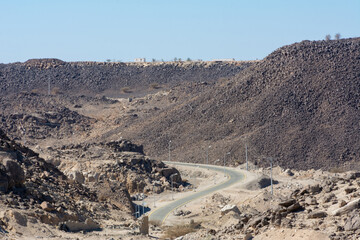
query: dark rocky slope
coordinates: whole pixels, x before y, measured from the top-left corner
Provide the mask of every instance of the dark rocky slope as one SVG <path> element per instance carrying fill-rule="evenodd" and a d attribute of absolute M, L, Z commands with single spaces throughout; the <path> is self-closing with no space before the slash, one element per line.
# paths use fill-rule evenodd
<path fill-rule="evenodd" d="M 244 144 L 248 143 L 251 161 L 269 165 L 264 161 L 264 157 L 274 157 L 276 163 L 282 166 L 300 169 L 315 168 L 331 168 L 345 165 L 352 166 L 359 162 L 360 134 L 360 38 L 335 41 L 305 41 L 280 48 L 261 61 L 254 64 L 230 80 L 220 81 L 213 85 L 205 86 L 190 84 L 186 87 L 175 88 L 168 97 L 178 99 L 178 104 L 162 111 L 150 118 L 136 120 L 126 133 L 128 138 L 139 141 L 153 156 L 161 156 L 166 160 L 168 141 L 172 139 L 173 157 L 177 160 L 202 162 L 205 158 L 205 149 L 211 144 L 210 155 L 211 160 L 224 157 L 224 153 L 231 151 L 230 162 L 244 162 Z"/>
<path fill-rule="evenodd" d="M 235 75 L 253 63 L 249 62 L 184 62 L 138 63 L 113 63 L 91 62 L 66 62 L 56 59 L 33 59 L 22 63 L 0 64 L 0 94 L 11 93 L 17 93 L 21 91 L 25 91 L 48 92 L 48 83 L 49 81 L 52 89 L 66 93 L 77 94 L 93 94 L 104 93 L 114 95 L 120 95 L 122 92 L 135 94 L 140 91 L 146 91 L 153 90 L 164 85 L 175 85 L 185 81 L 195 82 L 208 81 L 214 81 L 222 77 L 230 77 Z"/>

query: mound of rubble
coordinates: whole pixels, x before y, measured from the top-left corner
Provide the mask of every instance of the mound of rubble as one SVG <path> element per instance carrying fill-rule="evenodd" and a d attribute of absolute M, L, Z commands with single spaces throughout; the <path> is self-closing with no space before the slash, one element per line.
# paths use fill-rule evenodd
<path fill-rule="evenodd" d="M 175 168 L 169 167 L 161 161 L 154 160 L 144 154 L 143 150 L 143 146 L 136 145 L 127 140 L 122 139 L 117 141 L 94 143 L 86 143 L 74 145 L 65 145 L 57 149 L 50 147 L 39 151 L 45 157 L 46 161 L 55 165 L 69 177 L 79 183 L 84 184 L 92 189 L 100 191 L 103 187 L 103 183 L 109 180 L 119 184 L 124 184 L 130 194 L 141 193 L 160 193 L 165 190 L 169 190 L 172 182 L 175 188 L 183 184 L 179 171 Z"/>
<path fill-rule="evenodd" d="M 79 102 L 79 99 L 73 100 L 64 100 L 65 96 L 50 96 L 33 93 L 22 92 L 16 95 L 0 96 L 0 127 L 6 132 L 8 136 L 15 140 L 19 140 L 32 142 L 35 140 L 52 138 L 61 139 L 71 136 L 75 133 L 82 133 L 86 134 L 91 128 L 92 124 L 96 122 L 96 120 L 86 116 L 82 115 L 75 111 L 71 110 L 65 106 L 69 106 L 71 101 Z"/>
<path fill-rule="evenodd" d="M 216 222 L 213 226 L 205 222 L 202 230 L 184 236 L 183 240 L 198 238 L 233 239 L 272 239 L 268 236 L 275 236 L 274 232 L 278 232 L 276 239 L 282 239 L 288 232 L 290 236 L 295 236 L 297 232 L 310 235 L 307 239 L 311 239 L 311 234 L 316 234 L 321 239 L 332 239 L 337 240 L 360 239 L 360 172 L 333 173 L 310 170 L 296 173 L 292 180 L 296 178 L 297 183 L 282 182 L 276 189 L 273 196 L 268 189 L 264 189 L 238 204 L 232 204 L 231 199 L 217 193 L 212 196 L 209 209 L 203 209 L 203 215 Z M 306 179 L 310 179 L 312 183 L 305 185 L 299 183 L 308 183 Z M 290 178 L 281 178 L 286 180 Z"/>
<path fill-rule="evenodd" d="M 101 221 L 110 218 L 115 212 L 119 212 L 119 205 L 121 209 L 120 215 L 123 215 L 131 224 L 131 215 L 133 211 L 133 206 L 125 185 L 118 186 L 113 194 L 117 195 L 117 201 L 116 205 L 111 203 L 108 198 L 101 197 L 101 195 L 72 180 L 67 177 L 53 165 L 40 158 L 37 153 L 9 139 L 0 128 L 0 230 L 1 234 L 13 234 L 20 237 L 26 228 L 27 234 L 37 235 L 41 232 L 45 232 L 49 233 L 43 225 L 48 225 L 68 231 L 93 230 L 101 228 Z"/>

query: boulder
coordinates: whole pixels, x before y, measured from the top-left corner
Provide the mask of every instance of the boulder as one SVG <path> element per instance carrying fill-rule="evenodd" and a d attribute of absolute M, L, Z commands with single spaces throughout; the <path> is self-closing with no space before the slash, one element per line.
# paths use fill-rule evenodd
<path fill-rule="evenodd" d="M 324 196 L 322 200 L 323 203 L 325 203 L 329 202 L 336 197 L 334 193 L 330 193 L 325 195 Z"/>
<path fill-rule="evenodd" d="M 293 176 L 294 174 L 290 169 L 286 169 L 284 172 L 285 175 L 289 176 Z"/>
<path fill-rule="evenodd" d="M 321 192 L 322 188 L 319 184 L 314 184 L 316 185 L 312 185 L 308 186 L 308 192 L 311 194 L 316 194 Z"/>
<path fill-rule="evenodd" d="M 327 216 L 327 213 L 323 211 L 315 211 L 317 212 L 313 212 L 309 213 L 308 218 L 311 219 L 319 218 L 323 218 Z"/>
<path fill-rule="evenodd" d="M 251 233 L 247 233 L 244 237 L 243 240 L 249 240 L 253 239 L 253 237 Z"/>
<path fill-rule="evenodd" d="M 268 176 L 264 175 L 263 175 L 258 178 L 252 181 L 248 182 L 245 186 L 246 189 L 249 190 L 257 190 L 265 188 L 271 185 L 271 180 Z M 273 184 L 277 184 L 278 182 L 279 181 L 273 180 Z"/>
<path fill-rule="evenodd" d="M 16 160 L 8 159 L 4 159 L 2 162 L 5 167 L 6 171 L 6 173 L 8 176 L 8 188 L 10 188 L 14 186 L 21 186 L 25 181 L 25 174 L 23 170 Z"/>
<path fill-rule="evenodd" d="M 165 177 L 169 180 L 171 180 L 170 177 L 173 176 L 172 179 L 174 182 L 178 182 L 179 183 L 182 181 L 181 178 L 180 174 L 178 170 L 174 168 L 164 168 L 160 170 L 161 175 Z"/>
<path fill-rule="evenodd" d="M 301 205 L 297 202 L 287 208 L 287 212 L 294 212 L 302 209 Z"/>
<path fill-rule="evenodd" d="M 221 210 L 220 209 L 221 213 L 222 216 L 228 213 L 229 212 L 234 212 L 240 214 L 240 211 L 236 205 L 228 205 L 224 206 Z"/>
<path fill-rule="evenodd" d="M 355 199 L 357 200 L 354 200 L 348 203 L 344 206 L 339 208 L 339 209 L 334 210 L 332 214 L 336 216 L 337 216 L 347 213 L 351 212 L 356 209 L 360 208 L 360 199 Z"/>
<path fill-rule="evenodd" d="M 290 199 L 283 201 L 279 203 L 280 206 L 288 208 L 286 207 L 288 207 L 296 203 L 296 200 L 294 199 Z"/>
<path fill-rule="evenodd" d="M 351 179 L 352 180 L 356 179 L 360 177 L 360 172 L 352 172 L 348 173 L 347 179 Z"/>
<path fill-rule="evenodd" d="M 43 210 L 50 212 L 55 210 L 55 209 L 49 202 L 45 201 L 40 204 L 42 205 L 40 205 Z"/>
<path fill-rule="evenodd" d="M 348 194 L 349 194 L 354 192 L 358 189 L 353 187 L 351 188 L 345 188 L 345 193 Z"/>
<path fill-rule="evenodd" d="M 60 224 L 60 229 L 66 231 L 72 232 L 85 231 L 91 231 L 100 229 L 100 225 L 91 219 L 89 217 L 85 222 L 81 222 L 75 221 L 70 220 Z"/>
<path fill-rule="evenodd" d="M 306 197 L 305 199 L 305 203 L 308 205 L 317 205 L 318 204 L 315 198 L 311 197 Z"/>
<path fill-rule="evenodd" d="M 344 226 L 344 230 L 347 231 L 351 231 L 356 230 L 360 228 L 360 215 L 358 211 L 354 210 L 350 215 L 346 221 Z"/>
<path fill-rule="evenodd" d="M 85 179 L 82 173 L 81 172 L 76 170 L 77 171 L 73 171 L 68 174 L 68 177 L 76 182 L 79 182 L 77 183 L 83 184 L 85 180 Z"/>
<path fill-rule="evenodd" d="M 9 184 L 8 179 L 8 177 L 6 173 L 5 167 L 1 164 L 0 165 L 0 193 L 6 193 L 8 189 Z"/>
<path fill-rule="evenodd" d="M 88 174 L 88 182 L 98 182 L 99 176 L 101 174 L 97 173 L 90 173 L 92 174 Z"/>
<path fill-rule="evenodd" d="M 9 212 L 9 216 L 13 219 L 14 219 L 16 223 L 22 226 L 27 226 L 27 220 L 26 216 L 25 216 L 17 211 L 12 210 Z"/>

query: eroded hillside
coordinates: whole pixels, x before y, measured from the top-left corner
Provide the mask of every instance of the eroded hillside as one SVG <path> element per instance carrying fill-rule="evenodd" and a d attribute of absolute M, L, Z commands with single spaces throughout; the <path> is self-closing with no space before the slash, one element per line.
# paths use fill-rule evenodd
<path fill-rule="evenodd" d="M 301 169 L 314 168 L 331 168 L 345 165 L 349 168 L 357 163 L 360 143 L 359 126 L 360 111 L 360 38 L 335 41 L 305 41 L 280 48 L 261 61 L 254 64 L 230 80 L 219 81 L 212 85 L 190 84 L 172 89 L 166 99 L 175 99 L 177 103 L 161 110 L 155 116 L 137 119 L 132 122 L 133 127 L 127 128 L 125 135 L 142 143 L 154 155 L 166 159 L 168 142 L 172 141 L 173 155 L 176 160 L 201 162 L 205 160 L 206 149 L 211 145 L 210 154 L 212 161 L 223 158 L 225 152 L 232 152 L 228 158 L 232 163 L 245 161 L 245 143 L 248 143 L 250 160 L 262 164 L 268 164 L 264 157 L 273 157 L 276 164 L 283 166 Z"/>

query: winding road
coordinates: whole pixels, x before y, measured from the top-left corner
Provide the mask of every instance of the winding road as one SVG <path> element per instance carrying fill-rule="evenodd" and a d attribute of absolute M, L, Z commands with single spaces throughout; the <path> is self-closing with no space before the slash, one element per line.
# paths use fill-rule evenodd
<path fill-rule="evenodd" d="M 166 162 L 167 164 L 176 165 L 190 166 L 208 169 L 224 173 L 228 176 L 228 180 L 219 184 L 199 192 L 193 194 L 189 196 L 179 199 L 159 208 L 154 210 L 149 213 L 149 220 L 154 221 L 159 221 L 163 224 L 171 212 L 180 207 L 188 203 L 189 202 L 202 197 L 209 194 L 228 187 L 244 179 L 244 175 L 237 171 L 226 168 L 221 167 L 212 165 L 194 164 L 190 163 L 170 162 Z"/>

